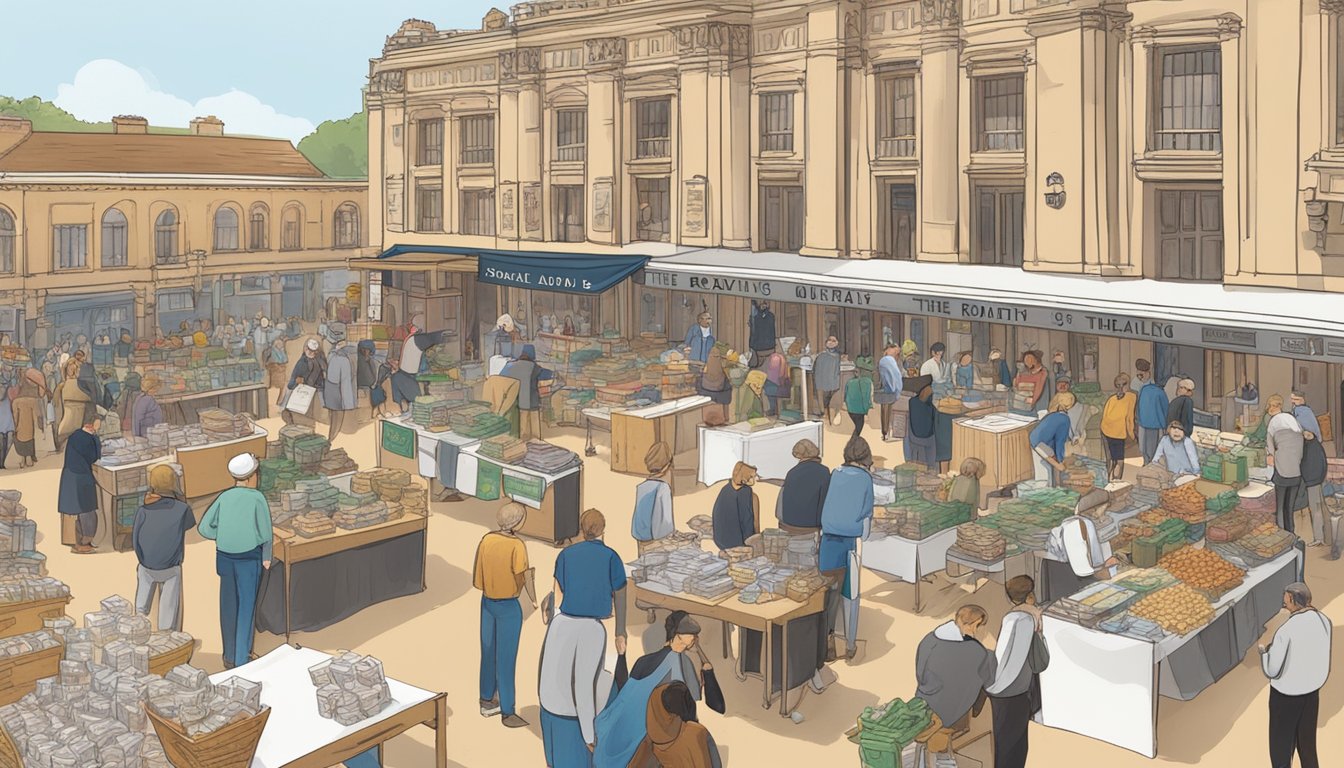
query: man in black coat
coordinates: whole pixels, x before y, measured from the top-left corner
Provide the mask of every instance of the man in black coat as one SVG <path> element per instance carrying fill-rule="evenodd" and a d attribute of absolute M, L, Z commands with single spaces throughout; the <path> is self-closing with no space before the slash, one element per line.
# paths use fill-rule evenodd
<path fill-rule="evenodd" d="M 77 539 L 71 550 L 77 554 L 88 554 L 94 552 L 92 541 L 97 531 L 98 521 L 97 485 L 94 479 L 92 467 L 101 458 L 101 444 L 97 435 L 106 411 L 99 407 L 88 415 L 82 428 L 76 431 L 67 438 L 64 449 L 64 465 L 60 480 L 58 496 L 58 513 L 76 516 Z"/>
<path fill-rule="evenodd" d="M 1194 406 L 1193 397 L 1195 385 L 1193 379 L 1181 378 L 1177 385 L 1177 396 L 1170 401 L 1167 422 L 1180 421 L 1187 436 L 1194 436 L 1193 427 Z"/>
<path fill-rule="evenodd" d="M 769 306 L 767 301 L 752 300 L 751 304 L 752 308 L 749 320 L 749 345 L 753 353 L 750 363 L 750 368 L 758 368 L 762 366 L 766 358 L 775 351 L 777 341 L 775 316 Z"/>

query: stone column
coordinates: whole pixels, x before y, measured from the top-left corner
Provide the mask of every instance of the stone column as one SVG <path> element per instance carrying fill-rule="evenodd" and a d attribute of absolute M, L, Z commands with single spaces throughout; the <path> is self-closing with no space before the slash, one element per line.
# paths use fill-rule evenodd
<path fill-rule="evenodd" d="M 1120 154 L 1117 73 L 1121 62 L 1119 36 L 1129 18 L 1128 14 L 1101 6 L 1030 19 L 1026 30 L 1036 39 L 1036 69 L 1039 76 L 1028 81 L 1039 86 L 1028 93 L 1029 115 L 1040 116 L 1027 130 L 1034 149 L 1035 163 L 1029 163 L 1025 190 L 1033 238 L 1025 244 L 1025 269 L 1111 275 L 1125 262 L 1120 248 L 1121 210 L 1124 182 L 1119 162 Z M 1059 174 L 1063 184 L 1046 185 L 1052 174 Z"/>
<path fill-rule="evenodd" d="M 497 237 L 509 241 L 540 238 L 540 231 L 526 233 L 522 220 L 522 192 L 524 188 L 539 190 L 542 176 L 544 136 L 540 87 L 540 48 L 519 48 L 499 53 L 500 91 L 500 115 L 499 180 L 496 198 L 497 212 Z"/>
<path fill-rule="evenodd" d="M 848 114 L 846 74 L 844 68 L 844 11 L 850 4 L 844 1 L 812 5 L 808 10 L 805 82 L 804 135 L 806 166 L 804 197 L 806 217 L 802 255 L 835 257 L 842 256 L 846 248 L 845 149 L 848 138 L 845 133 Z"/>
<path fill-rule="evenodd" d="M 671 241 L 701 247 L 719 246 L 726 240 L 741 244 L 749 242 L 749 109 L 748 26 L 705 23 L 675 28 L 679 53 L 678 160 L 674 167 L 678 174 L 670 183 L 677 231 L 672 233 Z"/>
<path fill-rule="evenodd" d="M 917 206 L 920 223 L 919 244 L 919 259 L 925 261 L 958 262 L 959 243 L 958 232 L 960 187 L 966 182 L 959 166 L 958 139 L 963 134 L 959 112 L 961 101 L 959 60 L 962 43 L 959 0 L 939 0 L 922 4 L 921 62 L 920 66 L 921 96 L 919 107 L 918 145 L 920 156 L 920 170 Z"/>
<path fill-rule="evenodd" d="M 622 241 L 622 220 L 619 203 L 622 199 L 622 163 L 625 138 L 623 127 L 624 104 L 621 75 L 625 60 L 626 44 L 624 38 L 612 37 L 585 40 L 585 63 L 588 74 L 587 154 L 585 196 L 586 237 L 592 242 L 609 245 L 619 245 Z M 550 216 L 548 209 L 542 213 L 549 225 Z"/>

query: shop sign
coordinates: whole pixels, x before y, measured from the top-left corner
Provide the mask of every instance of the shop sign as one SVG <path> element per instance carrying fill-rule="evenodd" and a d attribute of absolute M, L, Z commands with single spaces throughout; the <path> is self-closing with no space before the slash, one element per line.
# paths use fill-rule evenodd
<path fill-rule="evenodd" d="M 702 176 L 697 176 L 683 183 L 684 192 L 683 215 L 683 235 L 689 237 L 703 237 L 706 231 L 707 219 L 706 211 L 707 179 Z"/>
<path fill-rule="evenodd" d="M 390 453 L 409 459 L 415 459 L 416 434 L 413 430 L 385 420 L 382 423 L 382 436 L 381 440 L 382 448 Z"/>
<path fill-rule="evenodd" d="M 759 298 L 946 318 L 950 320 L 997 323 L 1191 346 L 1208 346 L 1273 355 L 1320 356 L 1327 354 L 1324 337 L 1286 337 L 1243 329 L 1223 329 L 1148 318 L 978 300 L 892 293 L 855 288 L 824 287 L 786 280 L 740 278 L 647 268 L 642 281 L 649 286 L 690 292 Z M 1336 349 L 1333 341 L 1329 355 L 1344 359 L 1344 349 Z"/>

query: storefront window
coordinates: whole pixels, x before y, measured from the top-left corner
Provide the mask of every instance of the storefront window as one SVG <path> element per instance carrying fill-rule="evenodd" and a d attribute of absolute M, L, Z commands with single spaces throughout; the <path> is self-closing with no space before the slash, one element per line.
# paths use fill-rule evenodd
<path fill-rule="evenodd" d="M 781 303 L 776 307 L 777 315 L 777 337 L 791 337 L 798 339 L 806 340 L 807 335 L 806 322 L 806 312 L 805 305 L 798 303 Z"/>
<path fill-rule="evenodd" d="M 639 300 L 636 307 L 639 332 L 661 335 L 671 333 L 666 327 L 668 293 L 662 290 L 646 288 L 640 288 L 639 293 Z"/>
<path fill-rule="evenodd" d="M 535 338 L 537 331 L 558 333 L 563 330 L 567 319 L 571 322 L 575 335 L 595 335 L 601 331 L 599 303 L 596 296 L 553 292 L 533 291 L 530 294 L 531 310 L 528 316 L 534 321 L 529 328 Z"/>
<path fill-rule="evenodd" d="M 687 292 L 674 292 L 667 294 L 670 298 L 668 313 L 668 327 L 667 331 L 669 339 L 684 339 L 691 326 L 696 324 L 697 318 L 701 312 L 708 311 L 713 318 L 711 328 L 718 329 L 717 297 L 707 297 Z"/>

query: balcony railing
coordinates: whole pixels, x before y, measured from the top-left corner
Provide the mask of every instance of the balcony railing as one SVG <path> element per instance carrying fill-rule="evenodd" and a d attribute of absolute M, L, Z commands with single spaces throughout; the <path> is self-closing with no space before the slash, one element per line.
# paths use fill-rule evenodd
<path fill-rule="evenodd" d="M 879 138 L 877 142 L 877 153 L 880 158 L 890 158 L 913 157 L 915 153 L 915 137 L 890 137 L 888 138 Z"/>
<path fill-rule="evenodd" d="M 487 147 L 483 148 L 469 148 L 461 150 L 461 163 L 464 165 L 484 165 L 493 163 L 494 159 L 494 151 L 493 147 Z"/>
<path fill-rule="evenodd" d="M 657 138 L 645 138 L 637 140 L 636 153 L 637 158 L 664 158 L 670 156 L 670 140 L 667 136 Z"/>
<path fill-rule="evenodd" d="M 586 158 L 586 146 L 581 144 L 577 145 L 561 146 L 556 148 L 556 161 L 561 162 L 583 162 Z"/>

